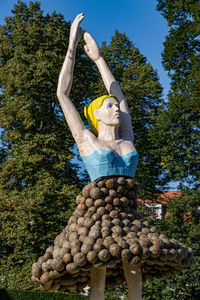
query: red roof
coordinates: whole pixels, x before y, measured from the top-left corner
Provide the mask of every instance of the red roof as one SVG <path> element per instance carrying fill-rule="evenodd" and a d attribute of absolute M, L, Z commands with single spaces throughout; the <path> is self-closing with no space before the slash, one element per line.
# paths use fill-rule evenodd
<path fill-rule="evenodd" d="M 177 191 L 167 191 L 169 192 L 164 192 L 161 194 L 155 195 L 158 197 L 156 198 L 151 200 L 145 199 L 147 200 L 142 199 L 138 199 L 138 202 L 153 203 L 160 203 L 166 205 L 169 199 L 171 199 L 175 197 L 179 197 L 181 194 L 181 192 Z"/>

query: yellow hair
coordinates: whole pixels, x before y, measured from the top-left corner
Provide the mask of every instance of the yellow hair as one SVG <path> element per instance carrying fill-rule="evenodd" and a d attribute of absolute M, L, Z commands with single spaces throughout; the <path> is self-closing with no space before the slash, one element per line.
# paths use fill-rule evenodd
<path fill-rule="evenodd" d="M 119 103 L 119 101 L 114 95 L 110 94 L 111 95 L 104 95 L 94 100 L 90 103 L 86 104 L 84 108 L 84 114 L 93 133 L 97 136 L 98 134 L 98 121 L 95 117 L 94 115 L 94 111 L 100 109 L 103 104 L 104 101 L 108 98 L 113 98 L 117 100 Z"/>

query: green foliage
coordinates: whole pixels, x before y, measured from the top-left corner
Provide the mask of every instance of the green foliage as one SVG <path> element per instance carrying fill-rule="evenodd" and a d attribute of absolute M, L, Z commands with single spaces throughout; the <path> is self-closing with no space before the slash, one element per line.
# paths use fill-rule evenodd
<path fill-rule="evenodd" d="M 56 235 L 61 231 L 74 208 L 76 196 L 80 189 L 81 185 L 77 176 L 77 167 L 69 161 L 74 157 L 73 149 L 74 141 L 65 123 L 61 109 L 56 97 L 56 90 L 58 77 L 67 49 L 70 24 L 65 21 L 62 15 L 54 13 L 44 16 L 39 2 L 30 2 L 28 6 L 19 0 L 12 11 L 12 16 L 6 18 L 6 24 L 0 27 L 0 37 L 1 41 L 0 50 L 0 85 L 1 89 L 0 102 L 1 149 L 0 154 L 0 192 L 1 198 L 0 207 L 2 220 L 0 238 L 1 246 L 1 272 L 4 285 L 9 288 L 31 288 L 30 275 L 31 260 L 36 260 L 53 241 Z M 77 58 L 78 62 L 75 71 L 74 89 L 72 93 L 72 100 L 81 109 L 80 102 L 90 95 L 85 83 L 89 84 L 96 77 L 91 75 L 92 63 L 84 53 L 83 44 L 77 50 Z"/>
<path fill-rule="evenodd" d="M 6 300 L 12 299 L 15 300 L 66 300 L 64 299 L 71 300 L 79 300 L 90 299 L 86 296 L 75 294 L 61 293 L 55 292 L 43 292 L 39 291 L 35 292 L 26 291 L 14 290 L 0 290 L 0 293 L 1 299 Z"/>
<path fill-rule="evenodd" d="M 184 271 L 179 275 L 173 277 L 160 279 L 155 279 L 151 281 L 148 280 L 143 287 L 143 300 L 156 300 L 160 299 L 173 300 L 179 299 L 188 300 L 195 300 L 199 299 L 200 295 L 199 277 L 200 271 L 200 261 L 198 256 L 195 263 L 190 269 Z"/>
<path fill-rule="evenodd" d="M 7 256 L 7 260 L 3 259 L 2 258 L 0 271 L 1 273 L 1 278 L 3 286 L 9 286 L 10 289 L 14 289 L 16 288 L 20 290 L 31 289 L 33 289 L 33 285 L 31 281 L 30 274 L 30 272 L 33 261 L 34 261 L 39 258 L 38 257 L 30 251 L 25 250 L 25 251 L 16 252 L 15 255 L 11 255 Z"/>
<path fill-rule="evenodd" d="M 184 271 L 179 275 L 167 278 L 159 279 L 148 280 L 143 286 L 143 300 L 156 300 L 160 299 L 173 300 L 179 299 L 188 300 L 195 300 L 199 299 L 200 295 L 199 275 L 200 273 L 200 260 L 198 256 L 191 268 Z"/>
<path fill-rule="evenodd" d="M 195 300 L 200 298 L 200 224 L 200 216 L 199 209 L 200 205 L 199 188 L 199 172 L 198 168 L 200 160 L 199 151 L 199 140 L 200 136 L 199 119 L 200 92 L 199 87 L 200 70 L 199 57 L 200 42 L 199 37 L 200 29 L 199 25 L 200 11 L 199 1 L 184 0 L 158 0 L 157 8 L 166 19 L 170 28 L 169 34 L 164 44 L 163 63 L 171 78 L 171 88 L 168 97 L 168 102 L 162 106 L 159 112 L 157 127 L 152 132 L 152 139 L 154 139 L 157 151 L 162 157 L 162 163 L 163 167 L 166 171 L 166 177 L 170 180 L 179 180 L 182 193 L 183 194 L 179 197 L 168 202 L 169 217 L 161 222 L 155 222 L 161 231 L 174 238 L 193 248 L 195 256 L 195 261 L 191 268 L 174 277 L 166 278 L 160 280 L 156 279 L 145 283 L 143 291 L 144 299 L 188 299 Z"/>
<path fill-rule="evenodd" d="M 124 300 L 128 300 L 128 290 L 127 285 L 128 284 L 124 283 L 120 285 L 119 285 L 114 289 L 110 290 L 106 290 L 105 293 L 105 299 L 112 300 L 120 299 L 122 298 Z"/>
<path fill-rule="evenodd" d="M 102 54 L 109 66 L 115 78 L 118 82 L 125 95 L 126 99 L 128 103 L 132 120 L 135 137 L 135 142 L 136 148 L 139 154 L 139 163 L 135 178 L 140 183 L 141 191 L 140 196 L 144 196 L 150 198 L 154 195 L 165 182 L 164 181 L 162 175 L 163 170 L 160 165 L 160 156 L 156 154 L 154 144 L 151 139 L 150 133 L 156 124 L 158 109 L 161 102 L 161 95 L 162 89 L 159 83 L 157 72 L 152 67 L 150 63 L 147 63 L 145 58 L 141 55 L 139 51 L 128 38 L 125 33 L 123 34 L 116 31 L 109 45 L 103 44 L 101 50 Z M 101 79 L 99 76 L 99 80 L 93 85 L 96 92 L 96 97 L 106 92 Z"/>
<path fill-rule="evenodd" d="M 155 220 L 153 224 L 158 227 L 160 231 L 172 238 L 176 239 L 185 244 L 193 248 L 195 257 L 194 259 L 194 263 L 191 268 L 185 270 L 178 275 L 167 278 L 150 280 L 146 281 L 143 287 L 143 299 L 147 300 L 150 299 L 165 299 L 169 300 L 174 299 L 189 299 L 193 300 L 199 299 L 200 295 L 200 242 L 200 213 L 197 208 L 198 208 L 200 201 L 198 190 L 190 190 L 192 191 L 185 190 L 180 197 L 174 198 L 168 202 L 169 217 L 161 221 Z"/>
<path fill-rule="evenodd" d="M 200 199 L 199 190 L 191 190 L 185 189 L 187 190 L 182 191 L 182 195 L 176 198 L 169 201 L 169 205 L 168 209 L 169 213 L 169 217 L 163 220 L 161 224 L 161 230 L 165 231 L 167 235 L 171 236 L 188 245 L 192 247 L 196 255 L 200 255 L 200 247 L 199 243 L 200 239 L 200 213 L 199 209 Z"/>
<path fill-rule="evenodd" d="M 168 0 L 158 0 L 157 8 L 167 20 L 170 27 L 169 33 L 164 44 L 163 63 L 164 67 L 168 71 L 171 78 L 171 89 L 169 95 L 169 101 L 160 113 L 157 130 L 155 132 L 155 144 L 158 136 L 161 142 L 156 144 L 158 149 L 165 160 L 165 168 L 168 172 L 168 176 L 174 180 L 180 180 L 182 184 L 186 184 L 191 187 L 198 183 L 199 179 L 199 172 L 198 168 L 200 161 L 199 151 L 200 129 L 199 125 L 200 113 L 199 107 L 200 105 L 200 56 L 199 52 L 200 48 L 200 29 L 199 25 L 200 17 L 200 8 L 198 0 L 189 0 L 185 1 L 181 0 L 172 1 Z"/>

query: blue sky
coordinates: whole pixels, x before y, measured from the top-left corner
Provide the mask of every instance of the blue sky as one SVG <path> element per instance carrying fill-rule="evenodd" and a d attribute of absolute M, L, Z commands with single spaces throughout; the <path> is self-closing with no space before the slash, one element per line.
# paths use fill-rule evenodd
<path fill-rule="evenodd" d="M 129 38 L 158 72 L 160 79 L 160 81 L 164 89 L 164 95 L 166 95 L 169 88 L 169 79 L 166 72 L 163 69 L 161 61 L 161 53 L 163 50 L 163 43 L 168 31 L 167 22 L 156 9 L 157 0 L 103 0 L 99 1 L 91 0 L 41 0 L 41 8 L 46 13 L 50 13 L 54 10 L 58 13 L 63 14 L 66 20 L 73 20 L 78 13 L 83 12 L 85 16 L 82 26 L 85 30 L 92 34 L 100 46 L 102 41 L 106 41 L 109 43 L 111 36 L 113 36 L 116 28 L 121 32 L 125 32 Z M 4 17 L 11 15 L 11 10 L 17 1 L 18 0 L 0 0 L 0 24 L 4 24 Z M 27 0 L 23 2 L 29 3 L 31 1 Z"/>

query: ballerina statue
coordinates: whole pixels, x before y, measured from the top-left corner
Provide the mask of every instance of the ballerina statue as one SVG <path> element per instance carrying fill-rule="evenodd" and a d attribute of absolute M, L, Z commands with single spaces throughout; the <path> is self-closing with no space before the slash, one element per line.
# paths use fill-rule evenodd
<path fill-rule="evenodd" d="M 105 286 L 113 287 L 126 281 L 128 286 L 128 299 L 142 300 L 142 280 L 150 278 L 176 274 L 191 264 L 193 260 L 193 254 L 192 249 L 173 239 L 169 239 L 166 235 L 160 233 L 156 227 L 151 227 L 148 221 L 137 213 L 137 184 L 133 181 L 138 161 L 138 155 L 133 143 L 133 132 L 129 110 L 125 97 L 103 58 L 95 41 L 88 32 L 84 33 L 85 51 L 97 66 L 109 95 L 101 96 L 85 106 L 84 114 L 92 131 L 86 129 L 75 107 L 69 97 L 72 84 L 76 50 L 77 44 L 81 38 L 82 32 L 80 25 L 84 18 L 83 12 L 75 18 L 71 26 L 68 51 L 60 73 L 57 91 L 57 96 L 70 129 L 78 147 L 81 156 L 91 179 L 91 183 L 84 188 L 81 195 L 77 196 L 76 201 L 78 205 L 67 225 L 56 238 L 53 247 L 49 247 L 44 255 L 32 266 L 32 281 L 46 290 L 66 291 L 83 288 L 90 284 L 90 300 L 103 300 Z"/>

